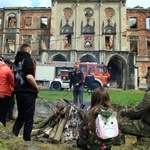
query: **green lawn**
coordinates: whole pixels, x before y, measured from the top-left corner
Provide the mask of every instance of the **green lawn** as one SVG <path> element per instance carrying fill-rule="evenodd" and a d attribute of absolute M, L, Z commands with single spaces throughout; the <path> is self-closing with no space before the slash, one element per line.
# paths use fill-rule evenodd
<path fill-rule="evenodd" d="M 133 90 L 114 90 L 108 89 L 108 90 L 110 97 L 112 103 L 116 103 L 124 105 L 130 105 L 134 106 L 135 105 L 140 101 L 141 101 L 145 93 L 145 91 Z M 64 98 L 71 101 L 73 100 L 72 90 L 71 92 L 66 91 L 68 90 L 60 91 L 55 91 L 45 90 L 41 90 L 39 93 L 45 101 L 53 102 L 55 101 L 59 101 L 59 99 L 63 99 Z M 84 93 L 84 101 L 90 101 L 90 99 L 91 95 L 88 94 L 86 90 Z M 41 100 L 39 97 L 37 100 Z"/>

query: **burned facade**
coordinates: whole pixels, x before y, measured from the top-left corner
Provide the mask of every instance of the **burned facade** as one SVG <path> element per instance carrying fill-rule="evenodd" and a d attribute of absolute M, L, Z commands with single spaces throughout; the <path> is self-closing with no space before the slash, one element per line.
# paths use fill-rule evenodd
<path fill-rule="evenodd" d="M 133 55 L 133 53 L 129 54 L 129 47 L 126 43 L 127 39 L 127 36 L 124 36 L 122 33 L 126 32 L 126 10 L 125 1 L 119 0 L 115 0 L 112 2 L 105 0 L 101 1 L 97 0 L 88 1 L 82 0 L 78 1 L 70 0 L 71 1 L 65 0 L 53 0 L 52 3 L 52 12 L 51 29 L 53 32 L 50 43 L 51 51 L 54 51 L 54 54 L 47 53 L 43 53 L 43 56 L 47 55 L 47 60 L 53 61 L 55 56 L 62 55 L 62 59 L 66 61 L 79 62 L 94 62 L 103 63 L 107 64 L 110 69 L 111 74 L 110 81 L 112 83 L 116 82 L 117 87 L 124 88 L 134 87 L 134 83 L 128 82 L 126 77 L 130 74 L 128 71 L 129 62 L 128 64 L 129 55 Z M 56 30 L 56 26 L 60 26 L 60 30 Z M 125 84 L 127 83 L 132 85 Z"/>
<path fill-rule="evenodd" d="M 25 42 L 30 44 L 33 51 L 32 57 L 38 61 L 45 63 L 52 61 L 90 62 L 105 63 L 110 70 L 111 76 L 110 81 L 113 85 L 115 82 L 117 87 L 125 89 L 132 88 L 136 88 L 137 84 L 137 77 L 144 75 L 150 66 L 149 59 L 149 42 L 150 28 L 148 23 L 139 23 L 142 21 L 149 22 L 150 13 L 150 9 L 137 8 L 127 9 L 126 6 L 125 0 L 114 0 L 110 2 L 109 0 L 92 0 L 88 1 L 82 0 L 77 1 L 73 0 L 52 0 L 52 4 L 51 8 L 41 7 L 29 8 L 31 7 L 3 8 L 0 9 L 0 51 L 3 56 L 13 60 L 16 53 L 20 45 Z M 145 44 L 143 46 L 143 40 Z"/>
<path fill-rule="evenodd" d="M 134 8 L 129 8 L 128 7 L 126 17 L 127 15 L 127 43 L 129 46 L 129 52 L 133 52 L 135 57 L 135 78 L 137 81 L 139 76 L 139 87 L 144 87 L 146 82 L 145 83 L 145 79 L 142 78 L 150 68 L 150 7 L 146 9 L 143 8 L 139 6 L 138 6 Z"/>
<path fill-rule="evenodd" d="M 0 49 L 1 54 L 5 57 L 7 57 L 13 60 L 16 53 L 19 47 L 22 43 L 26 43 L 30 44 L 33 50 L 33 55 L 37 56 L 38 54 L 39 56 L 39 49 L 49 49 L 50 30 L 50 26 L 51 10 L 50 8 L 37 8 L 17 7 L 10 7 L 6 8 L 0 9 Z"/>

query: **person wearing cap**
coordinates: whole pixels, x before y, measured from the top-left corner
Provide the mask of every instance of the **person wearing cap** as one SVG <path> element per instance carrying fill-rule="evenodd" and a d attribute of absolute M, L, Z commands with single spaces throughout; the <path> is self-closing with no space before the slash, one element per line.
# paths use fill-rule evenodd
<path fill-rule="evenodd" d="M 143 139 L 146 137 L 150 138 L 150 70 L 148 70 L 147 74 L 143 77 L 146 79 L 147 89 L 147 90 L 142 100 L 135 106 L 128 109 L 122 109 L 119 113 L 124 119 L 119 122 L 119 128 L 122 133 L 137 136 L 137 140 L 139 141 Z"/>
<path fill-rule="evenodd" d="M 6 125 L 6 120 L 7 114 L 11 101 L 11 97 L 14 90 L 14 76 L 11 69 L 5 64 L 4 59 L 4 58 L 0 56 L 0 80 L 1 78 L 0 85 L 0 121 L 5 127 Z"/>
<path fill-rule="evenodd" d="M 13 115 L 13 111 L 15 103 L 14 93 L 13 91 L 11 98 L 11 104 L 8 111 L 7 118 L 7 119 L 11 120 L 15 120 L 15 119 Z M 5 64 L 11 69 L 13 69 L 13 64 L 11 60 L 9 59 L 4 59 Z M 13 71 L 12 70 L 12 72 L 13 72 Z"/>

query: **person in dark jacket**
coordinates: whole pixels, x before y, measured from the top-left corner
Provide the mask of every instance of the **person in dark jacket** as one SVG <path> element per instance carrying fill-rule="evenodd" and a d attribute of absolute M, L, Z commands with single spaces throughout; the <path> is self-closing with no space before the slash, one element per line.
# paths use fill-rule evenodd
<path fill-rule="evenodd" d="M 79 65 L 77 64 L 75 64 L 74 67 L 74 71 L 71 73 L 70 78 L 70 83 L 68 91 L 70 91 L 72 86 L 73 86 L 73 90 L 74 104 L 77 106 L 82 106 L 83 102 L 84 84 L 83 86 L 83 82 L 84 78 L 83 72 L 79 69 Z M 78 104 L 78 97 L 79 99 L 80 104 Z"/>
<path fill-rule="evenodd" d="M 15 135 L 18 136 L 20 130 L 24 125 L 23 132 L 23 139 L 26 141 L 30 141 L 31 139 L 31 137 L 30 137 L 33 125 L 33 120 L 35 108 L 35 101 L 38 95 L 39 89 L 39 87 L 36 82 L 34 76 L 34 64 L 32 59 L 31 58 L 31 49 L 29 45 L 27 44 L 23 44 L 20 48 L 20 49 L 17 53 L 15 58 L 14 65 L 18 66 L 16 65 L 22 64 L 22 70 L 19 70 L 23 72 L 22 75 L 21 83 L 20 84 L 16 84 L 17 83 L 17 76 L 15 75 L 15 88 L 14 93 L 15 91 L 16 96 L 18 111 L 18 116 L 15 122 L 12 130 Z M 14 72 L 15 73 L 15 69 Z"/>
<path fill-rule="evenodd" d="M 143 98 L 137 105 L 129 109 L 122 109 L 119 113 L 124 119 L 119 123 L 119 127 L 122 133 L 123 132 L 124 134 L 128 134 L 137 136 L 137 139 L 139 139 L 143 137 L 150 137 L 150 69 L 144 77 L 145 78 L 146 78 L 147 87 L 148 89 Z"/>
<path fill-rule="evenodd" d="M 91 94 L 93 92 L 94 88 L 93 86 L 94 82 L 95 79 L 93 74 L 89 71 L 88 75 L 86 75 L 85 80 L 85 81 L 87 88 L 88 93 Z"/>

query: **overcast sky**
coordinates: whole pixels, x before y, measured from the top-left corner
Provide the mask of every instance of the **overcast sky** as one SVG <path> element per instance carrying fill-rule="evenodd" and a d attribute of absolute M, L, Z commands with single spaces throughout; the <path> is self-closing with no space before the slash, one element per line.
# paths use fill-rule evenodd
<path fill-rule="evenodd" d="M 17 6 L 25 7 L 23 6 L 30 7 L 51 7 L 51 0 L 0 0 L 0 8 L 7 7 L 19 7 Z M 127 7 L 133 7 L 131 8 L 138 6 L 138 5 L 142 7 L 146 8 L 150 7 L 150 0 L 127 0 Z"/>

